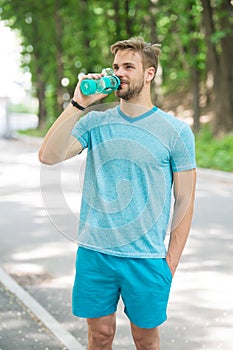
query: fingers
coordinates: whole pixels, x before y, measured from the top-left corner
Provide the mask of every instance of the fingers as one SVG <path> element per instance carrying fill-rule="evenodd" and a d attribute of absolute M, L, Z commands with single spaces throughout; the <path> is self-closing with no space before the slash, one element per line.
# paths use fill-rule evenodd
<path fill-rule="evenodd" d="M 73 97 L 74 100 L 84 107 L 86 107 L 103 98 L 107 96 L 107 94 L 103 94 L 101 93 L 89 95 L 87 96 L 83 95 L 80 89 L 81 82 L 85 79 L 92 79 L 97 80 L 104 76 L 104 74 L 102 73 L 91 73 L 87 74 L 84 74 L 80 77 L 79 75 L 79 80 L 76 86 Z"/>
<path fill-rule="evenodd" d="M 102 73 L 88 73 L 87 75 L 83 74 L 79 79 L 79 83 L 80 82 L 85 79 L 92 79 L 97 80 L 104 76 L 104 74 Z"/>

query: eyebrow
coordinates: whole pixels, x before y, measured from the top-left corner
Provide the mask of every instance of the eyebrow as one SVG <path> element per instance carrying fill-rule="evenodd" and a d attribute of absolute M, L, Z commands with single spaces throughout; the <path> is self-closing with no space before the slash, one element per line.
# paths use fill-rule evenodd
<path fill-rule="evenodd" d="M 134 66 L 136 65 L 132 62 L 126 62 L 121 65 L 125 66 L 130 65 Z M 113 67 L 118 67 L 118 65 L 119 64 L 115 63 L 114 62 Z"/>

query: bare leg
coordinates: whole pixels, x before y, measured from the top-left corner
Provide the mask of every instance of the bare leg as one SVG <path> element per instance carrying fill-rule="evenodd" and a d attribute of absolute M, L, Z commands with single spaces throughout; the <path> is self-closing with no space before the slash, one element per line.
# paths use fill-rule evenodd
<path fill-rule="evenodd" d="M 115 312 L 114 314 L 98 318 L 92 318 L 87 319 L 88 327 L 88 350 L 111 350 L 112 348 L 112 343 L 114 338 L 116 326 L 116 317 Z"/>
<path fill-rule="evenodd" d="M 158 327 L 149 329 L 141 328 L 138 327 L 131 323 L 131 328 L 132 334 L 136 347 L 137 350 L 160 350 L 160 340 L 159 331 Z"/>

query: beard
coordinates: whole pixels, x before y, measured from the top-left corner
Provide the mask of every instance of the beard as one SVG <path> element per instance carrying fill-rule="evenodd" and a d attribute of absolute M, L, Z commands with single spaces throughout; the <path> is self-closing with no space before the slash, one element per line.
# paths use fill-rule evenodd
<path fill-rule="evenodd" d="M 117 97 L 119 97 L 126 101 L 127 101 L 139 95 L 142 90 L 144 86 L 144 82 L 142 77 L 142 80 L 137 83 L 130 85 L 130 83 L 128 84 L 127 85 L 128 88 L 127 91 L 121 91 L 124 90 L 120 88 L 120 89 L 115 92 Z"/>

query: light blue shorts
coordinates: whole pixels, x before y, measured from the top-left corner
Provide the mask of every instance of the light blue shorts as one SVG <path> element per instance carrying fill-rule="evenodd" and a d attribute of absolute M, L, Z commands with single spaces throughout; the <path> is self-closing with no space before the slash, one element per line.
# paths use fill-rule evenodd
<path fill-rule="evenodd" d="M 116 311 L 119 298 L 121 295 L 125 308 L 125 312 L 132 323 L 141 328 L 153 328 L 158 326 L 167 319 L 166 312 L 172 278 L 171 272 L 165 258 L 146 259 L 142 258 L 123 258 L 100 253 L 95 251 L 79 247 L 77 254 L 76 265 L 76 274 L 73 288 L 72 303 L 72 311 L 75 316 L 86 318 L 96 318 L 110 315 Z"/>

